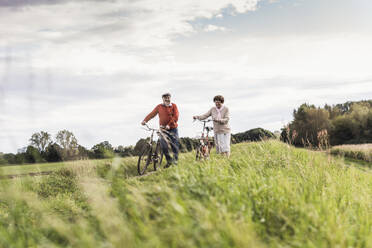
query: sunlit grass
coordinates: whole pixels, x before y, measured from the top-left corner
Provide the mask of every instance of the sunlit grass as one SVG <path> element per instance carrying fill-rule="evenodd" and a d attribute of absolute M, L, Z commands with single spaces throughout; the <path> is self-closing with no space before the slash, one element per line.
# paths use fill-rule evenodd
<path fill-rule="evenodd" d="M 136 158 L 118 159 L 78 164 L 48 176 L 1 181 L 0 199 L 0 247 L 25 247 L 29 246 L 48 247 L 372 247 L 372 175 L 369 169 L 361 170 L 352 166 L 347 166 L 342 159 L 334 158 L 325 154 L 291 147 L 276 141 L 262 142 L 233 145 L 231 160 L 212 153 L 209 161 L 195 162 L 194 153 L 182 154 L 179 165 L 140 177 L 136 173 Z"/>

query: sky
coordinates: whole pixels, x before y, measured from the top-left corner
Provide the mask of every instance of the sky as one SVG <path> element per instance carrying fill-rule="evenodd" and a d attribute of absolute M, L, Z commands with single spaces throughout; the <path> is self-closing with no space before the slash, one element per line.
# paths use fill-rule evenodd
<path fill-rule="evenodd" d="M 202 124 L 192 121 L 192 116 L 207 112 L 213 105 L 213 97 L 220 94 L 225 97 L 225 105 L 230 108 L 232 133 L 236 133 L 259 127 L 273 131 L 279 130 L 292 119 L 293 110 L 304 102 L 320 106 L 361 100 L 372 99 L 372 15 L 372 1 L 366 0 L 193 0 L 185 1 L 163 0 L 0 0 L 0 152 L 13 152 L 28 145 L 32 133 L 47 130 L 54 138 L 59 130 L 67 129 L 73 132 L 81 145 L 90 148 L 96 144 L 107 140 L 114 146 L 134 145 L 138 139 L 150 135 L 139 125 L 144 117 L 160 102 L 163 92 L 170 92 L 180 111 L 179 130 L 180 137 L 194 137 L 201 133 Z M 155 128 L 159 125 L 156 118 L 148 123 Z"/>

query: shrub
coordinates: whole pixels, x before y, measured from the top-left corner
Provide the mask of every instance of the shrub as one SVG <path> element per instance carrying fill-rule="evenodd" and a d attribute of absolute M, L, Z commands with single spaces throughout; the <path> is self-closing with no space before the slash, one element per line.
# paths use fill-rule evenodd
<path fill-rule="evenodd" d="M 60 170 L 51 174 L 51 175 L 44 177 L 37 187 L 37 192 L 42 198 L 54 197 L 60 194 L 62 194 L 75 193 L 78 189 L 76 175 L 70 170 L 64 168 Z"/>

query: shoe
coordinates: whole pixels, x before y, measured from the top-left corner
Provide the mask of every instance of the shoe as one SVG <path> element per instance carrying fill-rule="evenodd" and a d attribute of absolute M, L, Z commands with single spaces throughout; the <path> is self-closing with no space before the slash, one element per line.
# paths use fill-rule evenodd
<path fill-rule="evenodd" d="M 167 161 L 166 166 L 165 164 L 164 168 L 168 168 L 172 165 L 172 161 Z"/>
<path fill-rule="evenodd" d="M 173 163 L 174 165 L 178 165 L 178 160 L 174 160 Z"/>

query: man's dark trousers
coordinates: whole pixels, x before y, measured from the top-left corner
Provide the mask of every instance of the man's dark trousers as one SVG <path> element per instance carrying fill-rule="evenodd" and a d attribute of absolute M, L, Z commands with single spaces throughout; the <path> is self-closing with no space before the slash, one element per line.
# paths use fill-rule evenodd
<path fill-rule="evenodd" d="M 167 138 L 171 146 L 174 156 L 174 160 L 178 161 L 179 147 L 180 146 L 178 133 L 178 129 L 176 128 L 172 129 L 170 129 L 163 133 Z M 172 159 L 169 153 L 168 145 L 167 141 L 163 138 L 161 138 L 160 141 L 161 146 L 164 154 L 168 162 L 172 162 Z"/>

